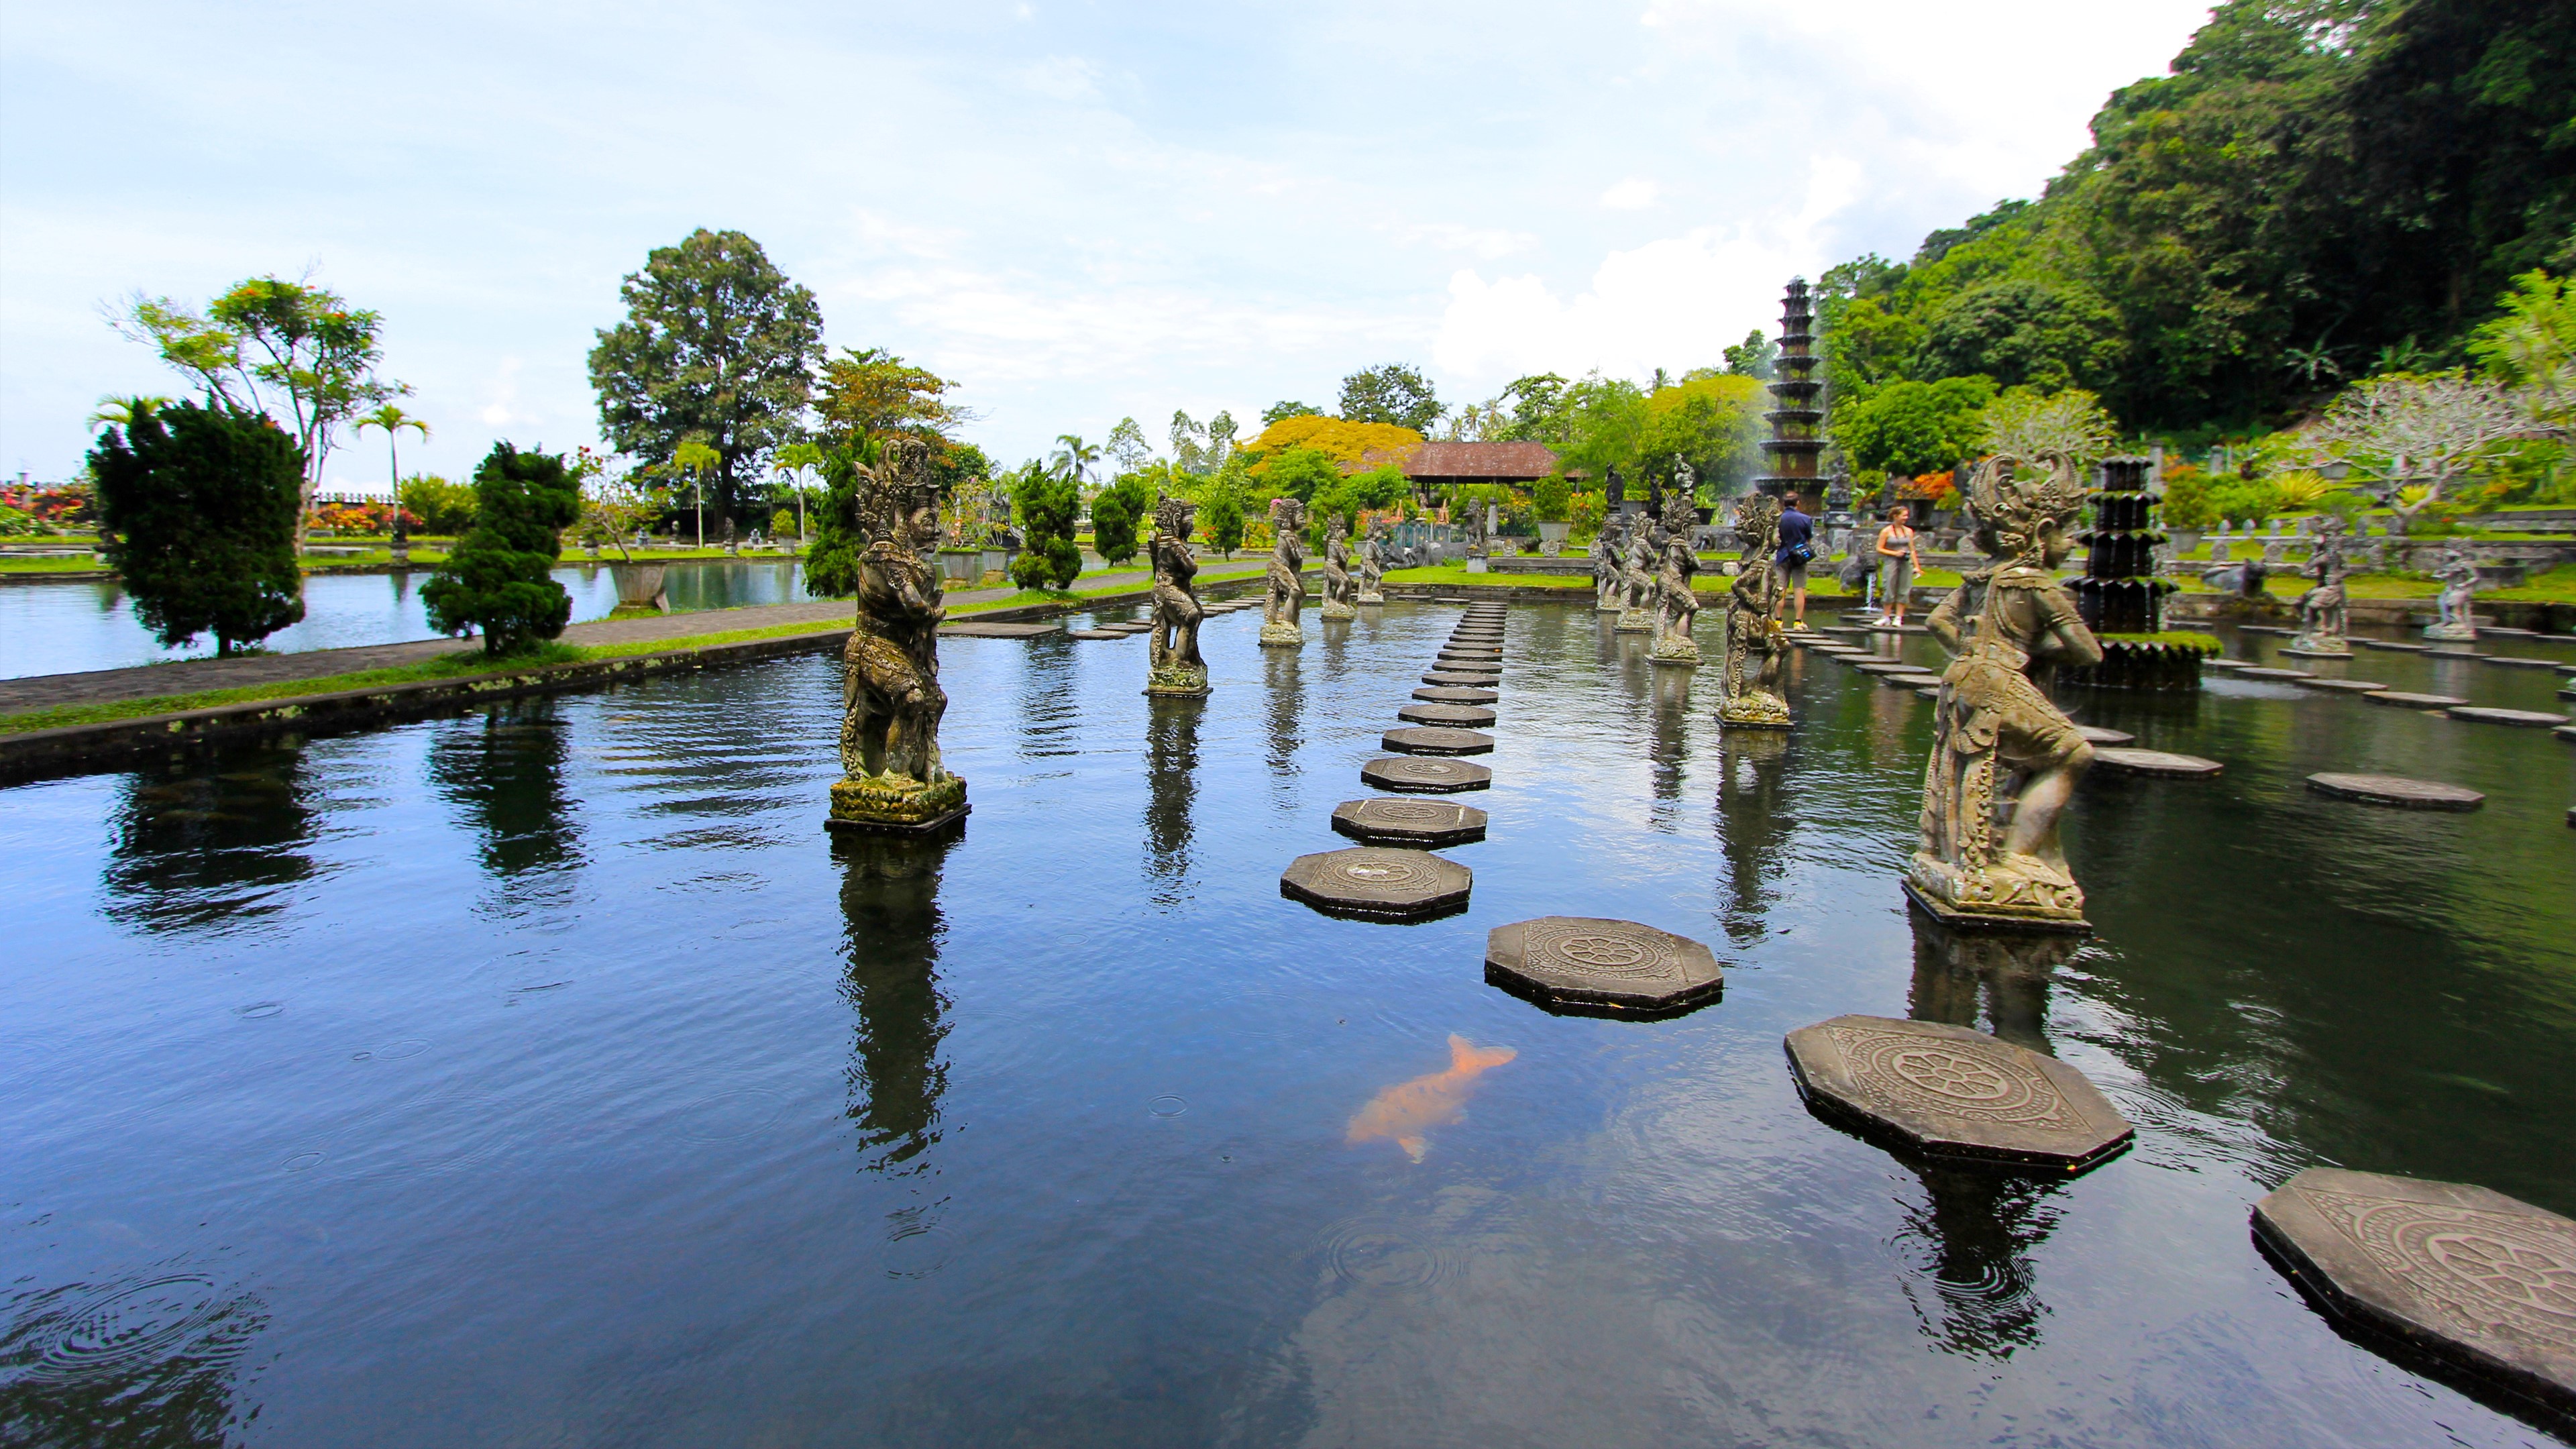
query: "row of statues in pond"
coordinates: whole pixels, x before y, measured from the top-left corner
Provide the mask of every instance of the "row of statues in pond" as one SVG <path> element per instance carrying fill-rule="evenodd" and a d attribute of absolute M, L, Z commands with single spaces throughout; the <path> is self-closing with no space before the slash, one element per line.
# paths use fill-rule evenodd
<path fill-rule="evenodd" d="M 1944 675 L 1907 888 L 1933 914 L 1952 921 L 2081 930 L 2084 898 L 2058 847 L 2058 820 L 2093 751 L 2049 693 L 2051 670 L 2099 663 L 2103 651 L 2057 578 L 2087 489 L 2068 458 L 1990 459 L 1972 475 L 1967 501 L 1985 560 L 1932 613 L 1925 626 L 1955 656 Z M 929 557 L 938 539 L 937 493 L 917 446 L 898 440 L 858 482 L 857 521 L 864 533 L 855 628 L 846 649 L 841 781 L 831 788 L 833 824 L 867 830 L 937 830 L 966 812 L 966 782 L 943 769 L 936 733 L 947 698 L 937 679 L 936 629 L 944 614 L 939 576 Z M 1782 575 L 1774 561 L 1779 501 L 1757 494 L 1737 506 L 1746 563 L 1730 582 L 1719 718 L 1725 728 L 1786 729 L 1790 713 L 1777 688 L 1786 635 L 1774 613 Z M 1658 660 L 1697 661 L 1690 628 L 1698 610 L 1686 499 L 1676 497 L 1662 519 L 1618 519 L 1599 574 L 1597 607 L 1653 633 Z M 1167 498 L 1158 505 L 1151 545 L 1154 609 L 1149 692 L 1194 695 L 1208 689 L 1196 635 L 1206 613 L 1195 593 L 1191 503 Z M 1294 643 L 1304 561 L 1302 504 L 1275 503 L 1263 642 Z M 1326 603 L 1355 610 L 1377 593 L 1377 537 L 1356 552 L 1338 526 L 1327 536 Z"/>

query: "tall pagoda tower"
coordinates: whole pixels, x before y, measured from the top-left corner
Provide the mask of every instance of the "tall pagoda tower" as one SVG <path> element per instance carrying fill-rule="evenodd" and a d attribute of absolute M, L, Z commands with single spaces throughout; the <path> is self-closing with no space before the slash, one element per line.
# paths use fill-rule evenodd
<path fill-rule="evenodd" d="M 1824 384 L 1812 374 L 1822 360 L 1813 355 L 1813 316 L 1808 285 L 1803 278 L 1792 278 L 1784 296 L 1777 375 L 1769 388 L 1778 406 L 1765 414 L 1774 435 L 1762 444 L 1774 471 L 1754 481 L 1760 492 L 1776 497 L 1794 493 L 1815 501 L 1819 490 L 1818 457 L 1825 445 L 1821 426 L 1826 415 L 1820 403 Z"/>

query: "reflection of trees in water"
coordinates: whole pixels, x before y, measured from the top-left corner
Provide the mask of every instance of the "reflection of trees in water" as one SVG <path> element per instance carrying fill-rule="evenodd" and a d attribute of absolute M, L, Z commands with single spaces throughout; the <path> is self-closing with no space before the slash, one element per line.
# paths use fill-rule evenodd
<path fill-rule="evenodd" d="M 581 863 L 580 831 L 564 781 L 569 732 L 549 700 L 494 707 L 479 721 L 468 720 L 440 730 L 429 746 L 428 777 L 443 799 L 459 809 L 465 825 L 478 837 L 478 858 L 486 873 L 503 881 L 532 872 Z"/>
<path fill-rule="evenodd" d="M 1294 806 L 1298 797 L 1294 754 L 1301 743 L 1302 683 L 1300 672 L 1300 650 L 1280 648 L 1262 649 L 1265 685 L 1267 689 L 1268 756 L 1273 796 L 1284 806 Z"/>
<path fill-rule="evenodd" d="M 104 914 L 127 925 L 157 931 L 236 923 L 283 909 L 270 895 L 316 874 L 315 863 L 303 851 L 316 834 L 310 769 L 298 745 L 245 746 L 121 776 L 109 865 L 103 874 Z"/>
<path fill-rule="evenodd" d="M 1764 920 L 1773 882 L 1782 874 L 1786 846 L 1796 824 L 1786 811 L 1786 757 L 1789 741 L 1786 731 L 1739 730 L 1723 733 L 1719 749 L 1720 775 L 1715 795 L 1719 834 L 1728 869 L 1729 898 L 1722 918 L 1730 940 L 1743 945 L 1760 939 L 1765 933 Z"/>
<path fill-rule="evenodd" d="M 1908 1163 L 1925 1190 L 1925 1202 L 1909 1206 L 1897 1242 L 1920 1277 L 1903 1285 L 1924 1333 L 1946 1352 L 1999 1359 L 2039 1342 L 2047 1307 L 2037 1294 L 2029 1256 L 2053 1231 L 2061 1214 L 2055 1199 L 2063 1182 L 1984 1170 Z"/>
<path fill-rule="evenodd" d="M 833 856 L 843 872 L 841 895 L 848 966 L 841 990 L 857 1014 L 854 1061 L 848 1072 L 849 1116 L 858 1127 L 862 1169 L 899 1175 L 922 1172 L 930 1164 L 917 1159 L 939 1139 L 939 1102 L 945 1086 L 945 1065 L 938 1060 L 947 1001 L 938 988 L 935 971 L 945 925 L 937 902 L 943 860 L 957 837 L 936 840 L 846 835 L 833 840 Z"/>
<path fill-rule="evenodd" d="M 1080 752 L 1079 728 L 1081 720 L 1075 651 L 1084 645 L 1057 634 L 1040 640 L 1027 651 L 1020 680 L 1019 729 L 1014 733 L 1019 755 L 1025 759 L 1068 755 Z M 1123 661 L 1126 657 L 1122 651 L 1111 651 L 1112 657 Z"/>
<path fill-rule="evenodd" d="M 2006 1041 L 2041 1052 L 2052 1052 L 2044 1026 L 2052 974 L 2078 949 L 2079 938 L 2061 934 L 1956 931 L 1943 925 L 1917 907 L 1908 910 L 1914 941 L 1914 972 L 1909 1012 L 1913 1019 L 1980 1028 Z"/>
<path fill-rule="evenodd" d="M 1150 872 L 1159 884 L 1154 894 L 1155 904 L 1169 910 L 1187 899 L 1189 856 L 1198 751 L 1197 730 L 1204 702 L 1196 699 L 1148 698 L 1148 793 L 1145 820 Z"/>
<path fill-rule="evenodd" d="M 230 1429 L 246 1420 L 234 1407 L 238 1361 L 269 1320 L 264 1302 L 251 1294 L 226 1292 L 209 1277 L 178 1271 L 99 1285 L 77 1284 L 18 1294 L 5 1306 L 9 1324 L 0 1333 L 0 1440 L 23 1445 L 211 1446 L 227 1444 Z"/>

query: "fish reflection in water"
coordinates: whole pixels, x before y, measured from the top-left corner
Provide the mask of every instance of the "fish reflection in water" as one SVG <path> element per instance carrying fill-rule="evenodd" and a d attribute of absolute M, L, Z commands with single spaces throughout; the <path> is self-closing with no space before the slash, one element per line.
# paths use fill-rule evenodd
<path fill-rule="evenodd" d="M 1346 1140 L 1354 1144 L 1384 1139 L 1391 1140 L 1415 1162 L 1421 1161 L 1427 1147 L 1426 1132 L 1430 1127 L 1454 1123 L 1464 1116 L 1464 1103 L 1477 1078 L 1486 1071 L 1516 1059 L 1516 1050 L 1506 1047 L 1478 1048 L 1454 1033 L 1448 1039 L 1452 1059 L 1447 1069 L 1384 1088 L 1351 1119 Z"/>

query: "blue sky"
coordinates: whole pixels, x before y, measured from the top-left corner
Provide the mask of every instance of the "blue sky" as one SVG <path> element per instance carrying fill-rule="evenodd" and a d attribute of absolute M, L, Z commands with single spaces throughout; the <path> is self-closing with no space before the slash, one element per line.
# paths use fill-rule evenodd
<path fill-rule="evenodd" d="M 1904 2 L 1897 0 L 1631 0 L 1619 5 L 1463 4 L 734 4 L 179 5 L 8 1 L 0 36 L 0 465 L 52 478 L 76 469 L 100 395 L 179 389 L 149 353 L 110 332 L 99 307 L 138 289 L 197 303 L 244 275 L 304 273 L 387 317 L 387 366 L 437 432 L 403 462 L 460 475 L 496 436 L 557 449 L 598 439 L 584 356 L 646 252 L 701 226 L 743 229 L 821 299 L 832 346 L 886 346 L 956 379 L 981 418 L 966 434 L 1009 463 L 1133 414 L 1158 441 L 1174 408 L 1246 418 L 1282 397 L 1329 405 L 1344 372 L 1385 360 L 1423 365 L 1447 402 L 1479 400 L 1522 371 L 1681 372 L 1774 318 L 1781 284 L 1868 249 L 1903 257 L 1927 231 L 2039 187 L 2085 142 L 2085 122 L 2112 88 L 2161 70 L 2208 13 L 2196 0 Z M 334 483 L 381 484 L 384 452 L 373 436 L 333 457 Z"/>

